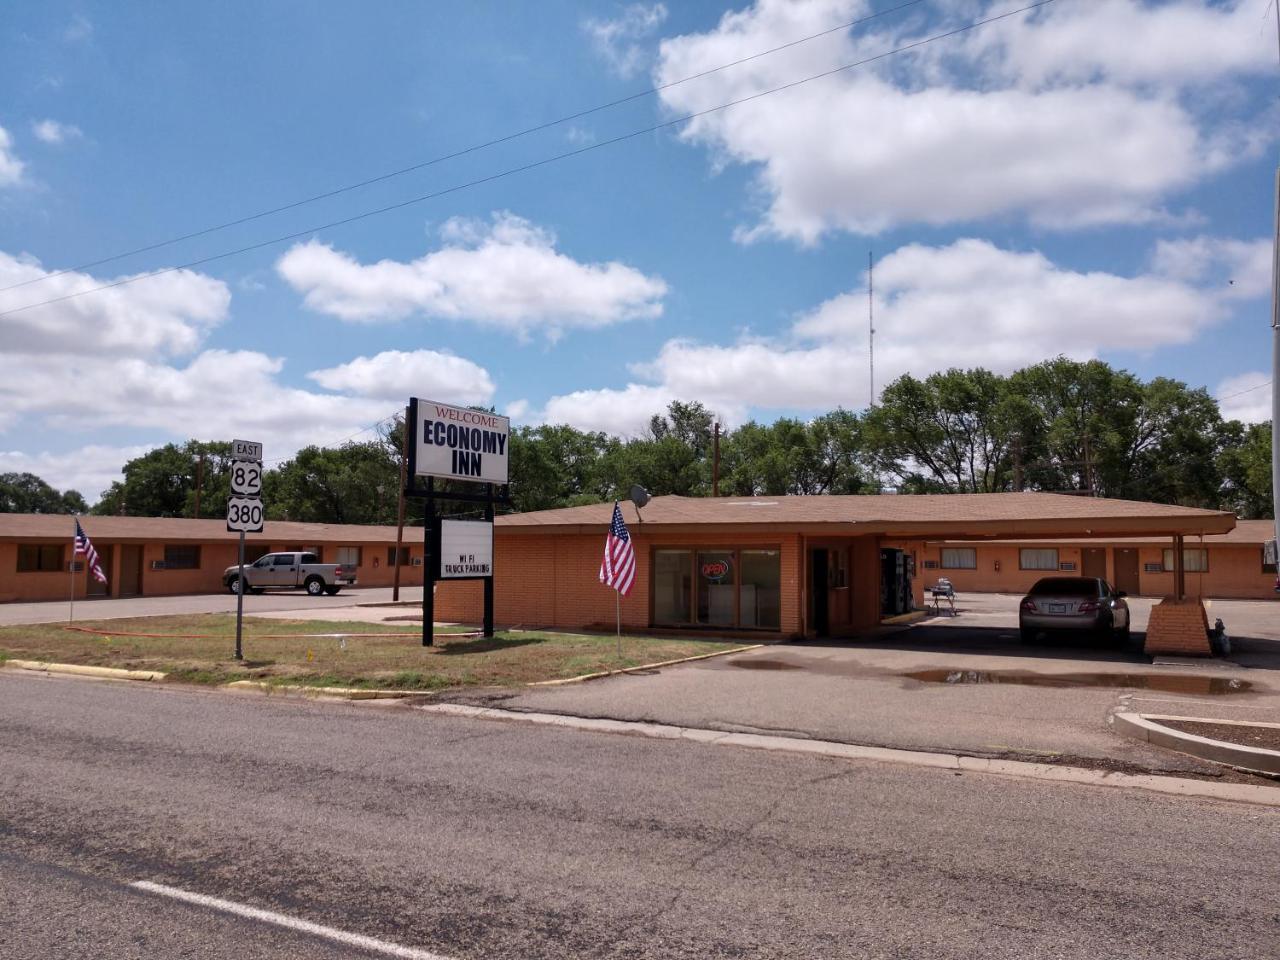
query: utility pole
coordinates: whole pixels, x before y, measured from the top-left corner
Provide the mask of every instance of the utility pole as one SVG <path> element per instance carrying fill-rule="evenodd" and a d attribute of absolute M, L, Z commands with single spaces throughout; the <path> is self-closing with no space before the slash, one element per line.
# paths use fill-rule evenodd
<path fill-rule="evenodd" d="M 714 423 L 713 442 L 713 497 L 719 497 L 720 455 L 720 423 L 717 419 Z"/>
<path fill-rule="evenodd" d="M 1276 172 L 1275 191 L 1273 253 L 1273 281 L 1271 319 L 1272 337 L 1272 447 L 1273 525 L 1274 549 L 1280 551 L 1280 472 L 1280 165 Z M 1280 49 L 1280 6 L 1277 6 L 1277 41 Z M 1274 590 L 1280 594 L 1280 573 L 1278 571 Z"/>
<path fill-rule="evenodd" d="M 1013 484 L 1015 493 L 1024 491 L 1024 480 L 1023 447 L 1021 433 L 1014 438 L 1013 451 Z"/>
<path fill-rule="evenodd" d="M 195 490 L 194 513 L 194 518 L 198 519 L 200 516 L 200 510 L 204 465 L 205 458 L 203 451 L 199 456 L 197 466 Z"/>
<path fill-rule="evenodd" d="M 869 409 L 874 407 L 876 398 L 875 387 L 874 362 L 874 337 L 875 333 L 873 311 L 873 252 L 868 250 L 868 271 L 867 275 L 868 299 L 869 347 Z"/>

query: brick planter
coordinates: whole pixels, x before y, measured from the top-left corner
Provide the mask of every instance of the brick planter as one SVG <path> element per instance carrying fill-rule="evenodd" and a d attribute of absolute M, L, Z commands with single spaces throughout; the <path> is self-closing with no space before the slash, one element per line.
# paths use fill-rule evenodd
<path fill-rule="evenodd" d="M 1209 638 L 1207 612 L 1202 602 L 1197 599 L 1178 600 L 1167 597 L 1152 609 L 1147 629 L 1144 649 L 1146 653 L 1169 654 L 1183 656 L 1213 656 Z"/>

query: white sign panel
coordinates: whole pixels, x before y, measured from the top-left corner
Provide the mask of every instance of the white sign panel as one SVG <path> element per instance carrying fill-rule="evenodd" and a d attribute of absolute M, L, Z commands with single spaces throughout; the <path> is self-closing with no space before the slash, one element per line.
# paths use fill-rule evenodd
<path fill-rule="evenodd" d="M 508 483 L 508 462 L 509 418 L 451 405 L 417 399 L 414 442 L 414 475 L 500 484 Z"/>
<path fill-rule="evenodd" d="M 493 576 L 493 526 L 491 522 L 443 520 L 441 526 L 440 579 Z"/>
<path fill-rule="evenodd" d="M 228 502 L 227 519 L 227 531 L 258 532 L 263 531 L 264 509 L 260 500 L 243 497 L 231 497 Z"/>
<path fill-rule="evenodd" d="M 262 490 L 262 466 L 258 461 L 233 461 L 230 470 L 230 488 L 233 495 L 252 498 L 260 498 Z"/>
<path fill-rule="evenodd" d="M 239 440 L 233 440 L 231 447 L 232 458 L 237 459 L 261 461 L 263 450 L 263 445 L 259 442 L 254 442 Z"/>

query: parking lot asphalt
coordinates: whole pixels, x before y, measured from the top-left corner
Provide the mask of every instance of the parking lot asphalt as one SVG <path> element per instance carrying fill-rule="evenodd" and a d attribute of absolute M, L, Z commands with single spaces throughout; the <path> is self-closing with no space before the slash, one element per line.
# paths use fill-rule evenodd
<path fill-rule="evenodd" d="M 1151 771 L 1219 772 L 1212 764 L 1120 736 L 1113 731 L 1109 717 L 1120 710 L 1280 722 L 1280 642 L 1262 638 L 1240 641 L 1253 650 L 1251 667 L 1215 660 L 1161 666 L 1140 652 L 1140 637 L 1126 650 L 1096 639 L 1061 637 L 1028 646 L 1017 635 L 1017 597 L 990 595 L 962 602 L 958 616 L 943 616 L 859 641 L 816 641 L 774 645 L 737 655 L 570 686 L 457 695 L 457 699 L 521 709 L 735 731 L 777 733 L 859 744 L 928 750 L 960 750 L 982 755 L 1078 758 Z M 1240 623 L 1251 622 L 1219 601 L 1219 614 Z M 1135 603 L 1135 627 L 1144 626 L 1149 604 Z M 1251 616 L 1261 622 L 1276 607 L 1260 603 Z"/>

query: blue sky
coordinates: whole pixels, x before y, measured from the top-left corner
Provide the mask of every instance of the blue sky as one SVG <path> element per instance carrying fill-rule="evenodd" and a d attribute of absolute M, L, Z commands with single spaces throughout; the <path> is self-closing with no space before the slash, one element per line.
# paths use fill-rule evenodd
<path fill-rule="evenodd" d="M 0 25 L 0 288 L 0 329 L 0 470 L 29 470 L 95 497 L 131 455 L 184 438 L 262 440 L 272 461 L 307 443 L 336 443 L 390 414 L 409 396 L 492 404 L 524 423 L 557 421 L 629 435 L 673 398 L 703 401 L 730 423 L 867 404 L 866 259 L 875 254 L 877 388 L 897 375 L 981 364 L 1004 372 L 1053 355 L 1099 356 L 1144 376 L 1171 375 L 1220 395 L 1230 416 L 1266 416 L 1272 191 L 1277 149 L 1275 24 L 1264 0 L 1066 0 L 731 109 L 342 227 L 315 228 L 750 95 L 1025 5 L 981 0 L 931 0 L 527 137 L 181 244 L 53 277 L 80 265 L 379 175 L 807 37 L 897 5 L 877 0 L 742 3 L 342 4 L 16 4 Z M 298 239 L 34 309 L 3 312 L 297 232 Z"/>

